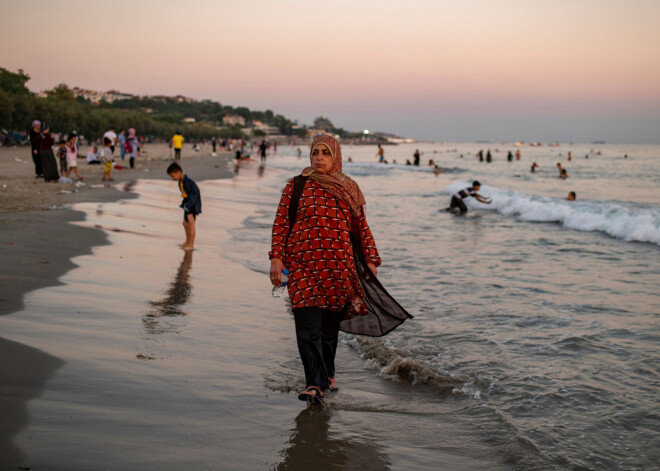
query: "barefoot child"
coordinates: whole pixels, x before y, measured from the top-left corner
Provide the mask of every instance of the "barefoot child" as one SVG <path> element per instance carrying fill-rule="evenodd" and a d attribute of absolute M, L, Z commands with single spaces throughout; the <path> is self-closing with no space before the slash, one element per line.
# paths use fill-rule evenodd
<path fill-rule="evenodd" d="M 201 197 L 199 189 L 195 182 L 183 174 L 181 167 L 176 162 L 167 167 L 167 172 L 172 179 L 178 182 L 179 187 L 183 200 L 180 206 L 184 211 L 184 218 L 183 223 L 186 236 L 186 241 L 179 245 L 185 250 L 192 250 L 194 246 L 194 241 L 196 233 L 195 226 L 196 216 L 201 213 Z"/>
<path fill-rule="evenodd" d="M 103 137 L 104 146 L 101 155 L 101 162 L 104 166 L 104 172 L 102 180 L 105 181 L 107 176 L 108 181 L 114 181 L 111 177 L 112 161 L 113 161 L 111 148 L 112 140 L 107 137 Z"/>

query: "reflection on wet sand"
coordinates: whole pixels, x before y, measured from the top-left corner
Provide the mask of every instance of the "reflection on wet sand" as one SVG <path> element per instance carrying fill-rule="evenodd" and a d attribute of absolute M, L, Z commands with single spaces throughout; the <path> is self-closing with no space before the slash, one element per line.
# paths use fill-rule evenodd
<path fill-rule="evenodd" d="M 0 338 L 0 378 L 2 378 L 0 385 L 0 469 L 29 469 L 26 464 L 28 461 L 24 453 L 11 441 L 21 430 L 27 426 L 31 418 L 27 407 L 28 401 L 40 396 L 45 388 L 46 383 L 65 362 L 40 350 L 12 341 Z"/>
<path fill-rule="evenodd" d="M 180 318 L 186 316 L 186 312 L 182 310 L 182 306 L 187 303 L 193 287 L 189 281 L 189 272 L 192 265 L 192 257 L 193 251 L 184 251 L 183 259 L 172 282 L 163 299 L 149 302 L 152 308 L 148 313 L 143 316 L 142 320 L 147 337 L 142 338 L 145 342 L 145 347 L 150 353 L 141 353 L 136 356 L 141 359 L 151 359 L 162 358 L 162 355 L 155 355 L 159 342 L 152 336 L 180 332 L 181 325 Z"/>
<path fill-rule="evenodd" d="M 374 440 L 361 433 L 347 433 L 339 431 L 330 430 L 331 411 L 326 407 L 310 406 L 298 415 L 289 442 L 289 446 L 281 452 L 282 460 L 274 469 L 281 471 L 306 470 L 325 471 L 363 469 L 378 471 L 390 469 L 390 462 L 388 457 Z"/>

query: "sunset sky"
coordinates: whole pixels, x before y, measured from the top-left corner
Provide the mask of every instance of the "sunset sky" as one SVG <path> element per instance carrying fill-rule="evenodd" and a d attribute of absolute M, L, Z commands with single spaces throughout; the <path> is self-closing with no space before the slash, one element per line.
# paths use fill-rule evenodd
<path fill-rule="evenodd" d="M 421 139 L 468 141 L 477 139 L 563 141 L 660 142 L 660 0 L 362 0 L 317 2 L 306 0 L 178 1 L 2 0 L 0 66 L 14 71 L 21 67 L 33 78 L 27 85 L 36 92 L 62 83 L 98 90 L 114 89 L 135 94 L 177 94 L 258 109 L 270 109 L 308 125 L 318 115 L 328 116 L 337 126 L 355 130 L 370 129 L 392 132 Z"/>

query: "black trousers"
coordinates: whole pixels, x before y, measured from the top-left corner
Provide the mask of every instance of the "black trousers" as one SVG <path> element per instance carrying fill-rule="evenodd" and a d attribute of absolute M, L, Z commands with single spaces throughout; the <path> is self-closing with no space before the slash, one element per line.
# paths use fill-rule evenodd
<path fill-rule="evenodd" d="M 135 166 L 135 158 L 131 156 L 129 160 L 130 164 L 130 168 L 134 168 Z"/>
<path fill-rule="evenodd" d="M 317 386 L 324 390 L 329 387 L 329 378 L 335 378 L 335 358 L 338 342 L 339 324 L 345 315 L 343 310 L 338 312 L 316 307 L 306 307 L 293 310 L 298 348 L 305 372 L 306 386 Z"/>
<path fill-rule="evenodd" d="M 181 149 L 174 149 L 175 159 L 175 161 L 179 161 L 181 158 Z"/>
<path fill-rule="evenodd" d="M 461 214 L 464 214 L 468 212 L 468 209 L 462 199 L 455 197 L 457 196 L 452 196 L 452 197 L 449 209 L 452 210 L 456 208 L 459 208 Z"/>
<path fill-rule="evenodd" d="M 40 177 L 43 173 L 41 160 L 40 153 L 40 152 L 37 148 L 37 152 L 38 153 L 34 154 L 34 150 L 32 150 L 32 159 L 35 166 L 35 175 Z"/>

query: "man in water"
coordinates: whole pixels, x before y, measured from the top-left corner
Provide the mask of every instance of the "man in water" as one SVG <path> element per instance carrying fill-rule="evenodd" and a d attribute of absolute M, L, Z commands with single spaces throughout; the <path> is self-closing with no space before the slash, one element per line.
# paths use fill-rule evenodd
<path fill-rule="evenodd" d="M 384 150 L 380 144 L 378 144 L 378 151 L 376 155 L 378 158 L 379 163 L 386 163 L 384 156 Z"/>
<path fill-rule="evenodd" d="M 472 185 L 472 186 L 459 191 L 453 195 L 449 207 L 445 210 L 458 214 L 464 214 L 468 212 L 468 209 L 463 200 L 464 198 L 473 197 L 478 201 L 485 204 L 489 204 L 493 201 L 491 199 L 485 198 L 477 193 L 480 188 L 480 182 L 475 180 Z"/>
<path fill-rule="evenodd" d="M 557 163 L 557 168 L 559 173 L 558 176 L 559 178 L 563 178 L 564 169 L 561 164 L 562 163 Z"/>
<path fill-rule="evenodd" d="M 532 173 L 535 173 L 535 169 L 539 167 L 536 162 L 532 162 L 534 163 L 532 164 L 530 169 Z"/>
<path fill-rule="evenodd" d="M 566 199 L 568 201 L 575 201 L 576 199 L 576 193 L 574 191 L 570 191 Z"/>

